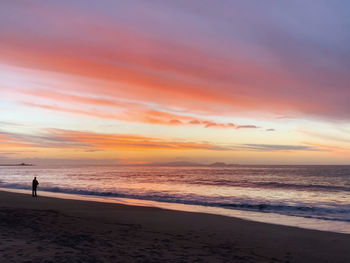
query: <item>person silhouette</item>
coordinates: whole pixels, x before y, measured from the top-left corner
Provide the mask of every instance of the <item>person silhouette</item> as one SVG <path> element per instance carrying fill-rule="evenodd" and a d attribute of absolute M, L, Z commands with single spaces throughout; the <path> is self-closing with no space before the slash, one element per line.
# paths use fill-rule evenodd
<path fill-rule="evenodd" d="M 36 178 L 35 176 L 32 182 L 32 195 L 33 197 L 37 197 L 37 187 L 39 184 L 39 183 Z"/>

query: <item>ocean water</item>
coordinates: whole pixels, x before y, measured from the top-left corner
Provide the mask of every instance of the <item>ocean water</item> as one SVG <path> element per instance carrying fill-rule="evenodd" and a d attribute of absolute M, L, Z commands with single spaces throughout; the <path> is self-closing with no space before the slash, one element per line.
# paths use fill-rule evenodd
<path fill-rule="evenodd" d="M 59 194 L 64 193 L 74 196 L 78 199 L 89 197 L 108 201 L 133 200 L 143 205 L 149 205 L 191 211 L 197 211 L 236 216 L 257 221 L 277 223 L 337 232 L 350 233 L 350 166 L 245 166 L 223 167 L 160 167 L 138 166 L 30 166 L 12 167 L 1 166 L 0 171 L 0 188 L 31 190 L 31 181 L 35 175 L 40 183 L 38 190 Z"/>

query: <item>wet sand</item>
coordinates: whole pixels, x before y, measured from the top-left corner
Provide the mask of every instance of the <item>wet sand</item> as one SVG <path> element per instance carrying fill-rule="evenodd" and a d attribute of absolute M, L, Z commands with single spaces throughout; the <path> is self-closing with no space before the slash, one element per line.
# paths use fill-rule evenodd
<path fill-rule="evenodd" d="M 42 197 L 34 198 L 30 195 L 0 191 L 0 262 L 306 262 L 310 263 L 317 262 L 350 262 L 350 235 L 295 228 L 247 221 L 228 217 L 207 214 L 173 211 L 163 209 L 115 204 Z"/>

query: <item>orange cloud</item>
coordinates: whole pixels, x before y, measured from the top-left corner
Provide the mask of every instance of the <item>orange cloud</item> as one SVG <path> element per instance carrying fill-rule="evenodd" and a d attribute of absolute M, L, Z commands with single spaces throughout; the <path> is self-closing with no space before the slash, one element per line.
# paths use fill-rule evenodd
<path fill-rule="evenodd" d="M 185 142 L 171 141 L 136 135 L 128 135 L 120 134 L 116 135 L 112 134 L 103 134 L 90 132 L 72 131 L 60 130 L 56 129 L 51 131 L 51 136 L 65 141 L 81 143 L 98 149 L 129 149 L 133 150 L 152 149 L 183 150 L 198 150 L 202 149 L 209 150 L 228 150 L 223 147 L 219 147 L 211 144 L 191 142 Z"/>
<path fill-rule="evenodd" d="M 0 142 L 4 149 L 13 147 L 32 148 L 59 148 L 76 149 L 86 151 L 109 150 L 210 150 L 221 151 L 230 150 L 230 148 L 208 143 L 181 141 L 175 141 L 163 139 L 159 139 L 145 136 L 124 134 L 110 134 L 90 132 L 55 129 L 47 129 L 45 133 L 38 135 L 32 135 L 13 133 L 1 133 Z"/>
<path fill-rule="evenodd" d="M 10 149 L 12 150 L 15 148 L 20 148 L 24 147 L 24 148 L 33 146 L 33 144 L 29 142 L 25 141 L 19 139 L 14 137 L 9 133 L 1 132 L 0 130 L 0 147 L 2 151 L 6 151 Z"/>
<path fill-rule="evenodd" d="M 58 92 L 46 90 L 19 90 L 20 93 L 32 96 L 47 99 L 55 103 L 55 105 L 40 104 L 36 103 L 25 102 L 21 103 L 30 107 L 35 107 L 44 109 L 69 113 L 85 115 L 94 117 L 124 121 L 142 122 L 142 123 L 166 125 L 200 125 L 207 128 L 211 127 L 218 128 L 251 129 L 260 127 L 253 125 L 236 125 L 232 123 L 220 123 L 204 119 L 181 114 L 162 111 L 151 109 L 143 104 L 122 101 L 106 100 L 107 99 L 89 97 L 66 94 Z M 56 104 L 69 103 L 75 106 L 76 102 L 95 107 L 93 110 L 89 109 L 76 108 L 70 108 L 56 105 Z M 111 107 L 113 109 L 105 109 L 99 110 L 95 108 L 99 106 Z M 112 112 L 116 112 L 115 108 L 117 109 L 117 113 L 110 113 Z"/>
<path fill-rule="evenodd" d="M 139 135 L 121 134 L 110 134 L 84 131 L 55 129 L 45 129 L 45 132 L 38 135 L 34 135 L 0 132 L 0 145 L 11 148 L 12 146 L 26 148 L 45 148 L 72 149 L 81 150 L 85 152 L 106 151 L 114 150 L 121 151 L 125 150 L 129 151 L 150 150 L 199 150 L 222 151 L 252 151 L 275 152 L 315 151 L 336 150 L 348 150 L 350 149 L 305 143 L 298 145 L 259 144 L 244 144 L 228 145 L 224 146 L 211 143 L 172 140 Z"/>

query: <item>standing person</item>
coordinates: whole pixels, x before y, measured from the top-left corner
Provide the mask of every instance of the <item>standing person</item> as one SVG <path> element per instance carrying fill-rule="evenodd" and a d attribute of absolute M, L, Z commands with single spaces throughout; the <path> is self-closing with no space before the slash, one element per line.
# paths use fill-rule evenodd
<path fill-rule="evenodd" d="M 37 187 L 39 184 L 39 183 L 36 179 L 36 178 L 35 176 L 32 182 L 32 195 L 33 197 L 37 197 Z"/>

